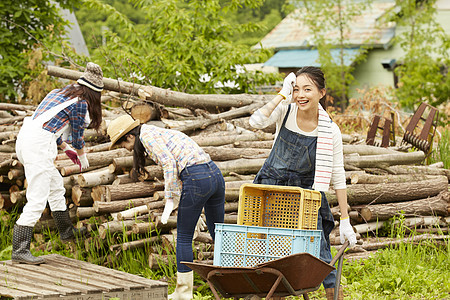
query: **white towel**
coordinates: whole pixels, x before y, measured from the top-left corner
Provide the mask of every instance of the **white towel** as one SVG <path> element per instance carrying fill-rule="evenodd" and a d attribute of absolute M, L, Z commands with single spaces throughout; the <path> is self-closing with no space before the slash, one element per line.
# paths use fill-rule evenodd
<path fill-rule="evenodd" d="M 318 191 L 328 191 L 330 183 L 333 166 L 333 140 L 332 131 L 331 127 L 332 121 L 327 113 L 319 103 L 318 135 L 317 141 L 316 158 L 316 163 L 315 170 L 314 183 L 313 188 Z"/>

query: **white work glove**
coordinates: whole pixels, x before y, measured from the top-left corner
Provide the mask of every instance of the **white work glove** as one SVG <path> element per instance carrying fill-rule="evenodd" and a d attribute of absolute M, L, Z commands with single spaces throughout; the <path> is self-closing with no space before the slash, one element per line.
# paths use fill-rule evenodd
<path fill-rule="evenodd" d="M 82 171 L 88 168 L 89 167 L 89 163 L 87 159 L 86 153 L 81 154 L 83 155 L 78 156 L 79 158 L 80 164 L 81 162 L 80 169 Z"/>
<path fill-rule="evenodd" d="M 350 218 L 348 217 L 340 220 L 339 230 L 340 234 L 340 241 L 343 245 L 346 239 L 349 241 L 349 246 L 350 248 L 356 245 L 356 235 L 350 223 Z"/>
<path fill-rule="evenodd" d="M 166 224 L 169 218 L 174 206 L 174 203 L 172 199 L 168 200 L 167 199 L 163 213 L 161 217 L 161 220 L 162 224 Z"/>
<path fill-rule="evenodd" d="M 81 169 L 81 163 L 78 157 L 78 155 L 76 151 L 66 143 L 65 144 L 65 148 L 64 146 L 63 150 L 65 153 L 74 164 L 78 164 L 80 167 Z"/>
<path fill-rule="evenodd" d="M 278 94 L 284 97 L 285 100 L 282 101 L 283 104 L 288 104 L 291 102 L 292 98 L 293 88 L 296 82 L 296 75 L 292 72 L 288 74 L 284 80 L 282 88 Z"/>
<path fill-rule="evenodd" d="M 202 216 L 200 214 L 200 216 L 196 225 L 195 231 L 196 230 L 199 234 L 202 230 L 203 232 L 207 227 L 206 223 L 203 220 Z"/>

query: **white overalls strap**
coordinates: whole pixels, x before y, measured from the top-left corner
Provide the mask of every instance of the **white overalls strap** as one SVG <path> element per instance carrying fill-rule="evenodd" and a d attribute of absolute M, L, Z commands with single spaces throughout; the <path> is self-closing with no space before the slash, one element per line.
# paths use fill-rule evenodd
<path fill-rule="evenodd" d="M 48 110 L 36 118 L 32 120 L 34 124 L 35 123 L 41 127 L 42 127 L 42 125 L 48 121 L 53 117 L 70 105 L 77 102 L 79 97 L 75 97 L 75 98 L 65 102 L 57 105 Z"/>

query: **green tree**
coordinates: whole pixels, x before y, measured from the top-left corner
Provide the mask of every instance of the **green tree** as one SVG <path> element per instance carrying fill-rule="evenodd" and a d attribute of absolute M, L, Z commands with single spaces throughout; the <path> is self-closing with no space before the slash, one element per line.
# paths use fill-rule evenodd
<path fill-rule="evenodd" d="M 37 61 L 49 59 L 53 61 L 54 57 L 50 58 L 52 52 L 50 48 L 43 52 L 38 49 L 44 44 L 49 45 L 62 45 L 61 37 L 64 35 L 67 22 L 60 17 L 58 7 L 70 9 L 79 3 L 79 0 L 60 0 L 56 1 L 44 0 L 29 0 L 25 1 L 3 0 L 0 3 L 0 36 L 0 101 L 11 101 L 15 100 L 17 96 L 26 95 L 30 82 L 36 77 L 39 71 L 33 69 Z"/>
<path fill-rule="evenodd" d="M 350 65 L 345 63 L 347 58 L 344 49 L 353 47 L 349 43 L 346 37 L 350 32 L 354 19 L 362 14 L 371 4 L 371 0 L 354 1 L 346 0 L 304 0 L 296 2 L 299 9 L 299 14 L 298 19 L 302 22 L 307 25 L 312 36 L 311 46 L 317 49 L 319 56 L 318 61 L 325 75 L 329 92 L 332 96 L 336 98 L 335 105 L 339 103 L 342 110 L 346 107 L 348 100 L 348 89 L 351 83 L 355 80 L 352 74 L 355 64 L 364 59 L 367 51 L 366 47 L 360 47 L 358 56 L 352 59 L 354 64 Z M 333 54 L 336 48 L 338 51 L 338 55 Z M 332 35 L 333 31 L 337 33 Z"/>
<path fill-rule="evenodd" d="M 103 66 L 105 74 L 112 74 L 112 77 L 192 93 L 215 93 L 220 92 L 231 93 L 254 92 L 258 86 L 279 80 L 279 74 L 270 74 L 242 72 L 242 64 L 262 62 L 269 58 L 272 53 L 266 50 L 254 51 L 245 45 L 237 45 L 230 40 L 236 32 L 246 31 L 251 24 L 237 25 L 230 22 L 223 17 L 229 12 L 234 11 L 243 6 L 257 7 L 262 1 L 240 0 L 233 0 L 222 6 L 218 0 L 203 1 L 163 0 L 148 1 L 129 0 L 135 7 L 145 13 L 146 23 L 136 24 L 112 6 L 96 0 L 85 0 L 85 5 L 92 10 L 104 12 L 123 29 L 123 35 L 110 30 L 104 33 L 106 37 L 106 43 L 90 51 L 92 59 Z"/>
<path fill-rule="evenodd" d="M 448 35 L 436 21 L 435 17 L 436 9 L 434 8 L 435 0 L 426 1 L 406 0 L 397 0 L 397 5 L 400 9 L 400 12 L 394 15 L 392 20 L 397 22 L 397 25 L 402 26 L 408 29 L 396 36 L 396 43 L 401 47 L 404 52 L 404 56 L 400 60 L 395 70 L 399 79 L 398 86 L 396 93 L 397 98 L 403 107 L 414 108 L 415 105 L 421 102 L 426 102 L 431 105 L 436 106 L 442 103 L 447 103 L 450 98 L 450 78 L 448 75 L 448 69 L 450 65 L 449 53 L 450 45 L 450 41 Z"/>
<path fill-rule="evenodd" d="M 116 33 L 120 36 L 124 36 L 126 33 L 126 28 L 123 28 L 120 23 L 116 22 L 113 16 L 108 13 L 108 11 L 98 10 L 94 11 L 87 6 L 83 5 L 76 9 L 75 12 L 79 25 L 83 33 L 86 44 L 89 49 L 94 49 L 103 43 L 103 34 L 105 30 L 108 30 Z M 129 20 L 135 24 L 144 24 L 146 21 L 146 16 L 145 12 L 135 7 L 126 0 L 103 0 L 102 2 L 113 7 L 122 14 L 126 16 Z"/>
<path fill-rule="evenodd" d="M 245 31 L 239 32 L 235 32 L 231 37 L 231 41 L 238 44 L 243 44 L 251 46 L 256 44 L 286 16 L 292 9 L 288 4 L 290 0 L 258 0 L 262 4 L 256 7 L 254 3 L 250 5 L 240 5 L 234 10 L 230 11 L 223 17 L 229 22 L 245 26 Z M 98 10 L 94 15 L 91 9 L 83 5 L 75 11 L 80 27 L 85 37 L 88 48 L 94 48 L 102 42 L 102 31 L 106 28 L 116 33 L 120 36 L 124 36 L 124 31 L 119 24 L 113 21 L 109 14 L 105 11 Z M 103 0 L 102 2 L 110 5 L 130 19 L 134 24 L 142 24 L 146 23 L 145 12 L 126 0 Z M 230 4 L 230 0 L 220 0 L 219 2 L 222 7 L 226 7 Z"/>

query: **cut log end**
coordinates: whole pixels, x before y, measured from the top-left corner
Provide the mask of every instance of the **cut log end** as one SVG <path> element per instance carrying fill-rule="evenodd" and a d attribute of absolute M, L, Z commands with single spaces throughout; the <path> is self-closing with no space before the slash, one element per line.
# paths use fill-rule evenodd
<path fill-rule="evenodd" d="M 131 109 L 131 115 L 135 120 L 139 120 L 141 124 L 147 123 L 149 121 L 153 119 L 155 119 L 157 114 L 155 109 L 149 105 L 145 103 L 138 103 L 140 104 L 135 104 Z"/>

